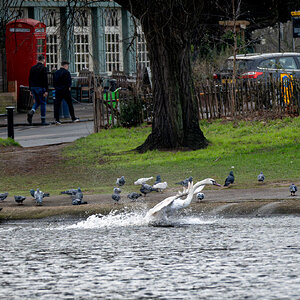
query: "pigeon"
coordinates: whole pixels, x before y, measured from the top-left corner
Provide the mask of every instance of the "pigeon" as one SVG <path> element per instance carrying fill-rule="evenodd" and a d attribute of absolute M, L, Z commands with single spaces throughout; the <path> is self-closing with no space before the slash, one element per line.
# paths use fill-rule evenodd
<path fill-rule="evenodd" d="M 227 178 L 226 178 L 224 186 L 229 186 L 229 185 L 234 183 L 234 176 L 233 171 L 230 171 L 230 172 Z"/>
<path fill-rule="evenodd" d="M 297 191 L 297 186 L 293 183 L 292 183 L 289 188 L 290 192 L 291 192 L 291 196 L 295 196 L 295 194 Z"/>
<path fill-rule="evenodd" d="M 44 198 L 43 195 L 44 193 L 37 188 L 37 189 L 34 194 L 34 197 L 36 201 L 37 205 L 42 205 L 43 199 Z"/>
<path fill-rule="evenodd" d="M 157 183 L 161 183 L 161 177 L 162 176 L 158 175 L 156 176 L 156 180 L 154 184 L 155 186 Z"/>
<path fill-rule="evenodd" d="M 5 193 L 0 193 L 0 201 L 3 201 L 7 198 L 8 194 L 7 192 Z"/>
<path fill-rule="evenodd" d="M 114 193 L 119 194 L 122 192 L 120 188 L 114 187 L 114 191 L 113 189 Z"/>
<path fill-rule="evenodd" d="M 146 194 L 150 193 L 150 192 L 154 191 L 158 192 L 158 189 L 156 188 L 154 188 L 150 185 L 146 184 L 142 184 L 141 189 L 140 187 L 140 192 L 146 196 Z"/>
<path fill-rule="evenodd" d="M 128 198 L 132 200 L 137 200 L 138 198 L 142 196 L 142 194 L 134 192 L 133 192 L 129 194 L 128 193 L 127 198 Z"/>
<path fill-rule="evenodd" d="M 43 198 L 48 197 L 50 197 L 50 193 L 43 193 Z"/>
<path fill-rule="evenodd" d="M 76 205 L 87 204 L 87 202 L 86 201 L 82 201 L 83 199 L 83 194 L 80 187 L 77 190 L 76 194 L 74 195 L 72 195 L 72 205 Z"/>
<path fill-rule="evenodd" d="M 153 179 L 153 177 L 149 177 L 147 178 L 140 178 L 136 181 L 133 183 L 136 185 L 141 185 L 152 179 Z"/>
<path fill-rule="evenodd" d="M 264 182 L 265 178 L 264 174 L 263 173 L 262 171 L 258 176 L 258 181 L 260 182 Z"/>
<path fill-rule="evenodd" d="M 14 196 L 14 198 L 17 203 L 17 204 L 22 205 L 24 200 L 27 198 L 23 196 Z"/>
<path fill-rule="evenodd" d="M 112 193 L 112 198 L 115 202 L 116 205 L 121 198 L 120 193 L 121 193 L 121 189 L 116 187 L 114 187 L 113 194 Z"/>
<path fill-rule="evenodd" d="M 125 177 L 123 176 L 120 177 L 122 178 L 117 178 L 116 185 L 119 186 L 123 186 L 124 185 L 126 181 L 125 182 Z"/>
<path fill-rule="evenodd" d="M 199 201 L 202 201 L 203 200 L 205 196 L 204 193 L 200 192 L 199 193 L 198 192 L 196 196 Z"/>
<path fill-rule="evenodd" d="M 67 190 L 60 193 L 63 194 L 71 195 L 71 196 L 76 194 L 78 190 L 79 189 L 71 189 Z"/>
<path fill-rule="evenodd" d="M 154 183 L 153 188 L 156 188 L 160 190 L 161 191 L 165 190 L 168 186 L 167 182 L 161 182 L 156 184 L 155 185 Z"/>
<path fill-rule="evenodd" d="M 192 182 L 193 178 L 191 175 L 188 179 L 187 177 L 186 179 L 176 183 L 175 184 L 181 185 L 185 187 L 188 187 L 188 183 L 191 182 Z"/>
<path fill-rule="evenodd" d="M 30 193 L 33 198 L 36 196 L 34 196 L 35 190 L 34 189 L 30 189 Z"/>

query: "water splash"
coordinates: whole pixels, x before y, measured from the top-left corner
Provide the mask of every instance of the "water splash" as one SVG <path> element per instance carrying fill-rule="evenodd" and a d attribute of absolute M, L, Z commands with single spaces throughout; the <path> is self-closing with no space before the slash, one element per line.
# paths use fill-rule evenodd
<path fill-rule="evenodd" d="M 112 227 L 118 227 L 139 226 L 148 225 L 148 221 L 144 217 L 146 212 L 140 211 L 127 211 L 125 210 L 121 212 L 116 210 L 112 211 L 107 215 L 98 214 L 88 217 L 87 220 L 79 222 L 76 224 L 68 226 L 67 229 L 76 229 L 80 228 L 87 229 L 99 228 Z"/>
<path fill-rule="evenodd" d="M 196 216 L 175 216 L 170 218 L 166 221 L 161 221 L 157 222 L 152 220 L 145 217 L 147 211 L 144 210 L 133 211 L 126 209 L 122 211 L 115 210 L 111 212 L 107 215 L 98 214 L 90 216 L 85 220 L 69 226 L 63 228 L 66 229 L 83 229 L 106 228 L 117 227 L 140 226 L 149 226 L 147 225 L 156 226 L 177 226 L 196 225 L 211 224 L 216 221 L 212 219 L 207 220 Z"/>

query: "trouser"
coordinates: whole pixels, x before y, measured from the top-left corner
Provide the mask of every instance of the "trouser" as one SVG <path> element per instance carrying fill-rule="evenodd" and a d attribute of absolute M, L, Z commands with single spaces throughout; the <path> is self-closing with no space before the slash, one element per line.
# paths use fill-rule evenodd
<path fill-rule="evenodd" d="M 69 110 L 72 120 L 75 120 L 76 118 L 74 112 L 74 110 L 72 100 L 71 93 L 68 89 L 66 90 L 57 90 L 56 88 L 56 98 L 54 102 L 54 117 L 56 121 L 59 121 L 59 116 L 61 104 L 63 99 L 65 100 L 69 108 Z"/>
<path fill-rule="evenodd" d="M 35 101 L 33 106 L 32 109 L 35 112 L 40 105 L 41 107 L 41 119 L 45 119 L 46 117 L 46 99 L 43 95 L 46 91 L 46 89 L 45 88 L 37 87 L 31 87 L 30 89 Z"/>

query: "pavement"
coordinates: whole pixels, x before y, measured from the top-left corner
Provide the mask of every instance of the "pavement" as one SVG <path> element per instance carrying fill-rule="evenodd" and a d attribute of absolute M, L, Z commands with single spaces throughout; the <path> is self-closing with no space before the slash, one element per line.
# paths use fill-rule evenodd
<path fill-rule="evenodd" d="M 31 127 L 27 122 L 27 113 L 19 113 L 15 112 L 14 117 L 14 129 L 15 141 L 19 142 L 22 147 L 30 147 L 59 144 L 61 143 L 72 142 L 79 138 L 87 136 L 93 132 L 93 103 L 79 103 L 74 105 L 75 115 L 80 118 L 80 122 L 76 123 L 72 123 L 71 119 L 61 119 L 63 125 L 54 125 L 53 110 L 53 105 L 47 105 L 47 110 L 46 121 L 50 123 L 49 127 L 40 125 L 41 120 L 39 111 L 36 112 L 33 118 L 33 124 Z M 7 138 L 7 129 L 6 127 L 7 121 L 5 117 L 0 117 L 0 138 Z"/>

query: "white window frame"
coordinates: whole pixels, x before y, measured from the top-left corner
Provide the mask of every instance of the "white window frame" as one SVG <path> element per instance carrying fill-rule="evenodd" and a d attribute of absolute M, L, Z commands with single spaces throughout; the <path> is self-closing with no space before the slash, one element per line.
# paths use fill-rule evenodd
<path fill-rule="evenodd" d="M 59 8 L 43 8 L 42 12 L 43 12 L 42 22 L 46 24 L 47 41 L 46 60 L 46 65 L 49 69 L 50 72 L 54 69 L 59 69 L 60 64 L 61 60 L 61 48 L 60 25 L 60 12 Z M 51 13 L 54 13 L 54 16 L 50 16 Z"/>
<path fill-rule="evenodd" d="M 89 71 L 93 71 L 92 48 L 91 15 L 91 9 L 83 9 L 86 13 L 86 19 L 80 21 L 80 17 L 82 17 L 82 12 L 78 12 L 77 16 L 75 11 L 74 19 L 75 23 L 77 19 L 79 23 L 74 25 L 74 46 L 75 72 L 78 74 L 80 70 L 88 69 Z M 85 40 L 87 36 L 87 43 Z"/>
<path fill-rule="evenodd" d="M 148 54 L 147 46 L 144 34 L 140 25 L 138 26 L 137 27 L 137 35 L 138 35 L 136 39 L 136 48 L 137 62 L 139 66 L 138 65 L 139 68 L 150 67 L 150 62 Z"/>
<path fill-rule="evenodd" d="M 106 66 L 106 74 L 111 75 L 113 71 L 124 71 L 123 54 L 122 31 L 122 19 L 121 8 L 113 7 L 115 8 L 105 8 L 104 16 L 105 22 L 105 44 Z"/>

